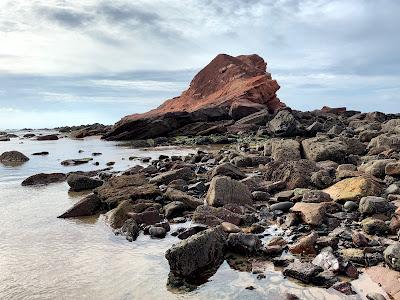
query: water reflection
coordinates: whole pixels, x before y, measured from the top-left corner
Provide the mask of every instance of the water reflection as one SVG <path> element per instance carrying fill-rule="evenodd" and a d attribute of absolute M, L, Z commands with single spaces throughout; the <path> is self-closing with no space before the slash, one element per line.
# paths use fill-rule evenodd
<path fill-rule="evenodd" d="M 256 262 L 245 262 L 239 265 L 230 256 L 199 286 L 195 290 L 180 294 L 170 292 L 166 284 L 169 272 L 168 263 L 164 256 L 167 249 L 181 240 L 170 235 L 162 240 L 153 240 L 141 234 L 136 241 L 131 243 L 121 236 L 116 236 L 105 224 L 103 215 L 67 220 L 56 218 L 83 197 L 86 193 L 68 193 L 69 188 L 65 182 L 36 187 L 21 187 L 22 180 L 31 175 L 42 172 L 48 173 L 55 172 L 86 171 L 103 168 L 108 161 L 116 161 L 114 170 L 122 170 L 137 164 L 141 164 L 140 160 L 128 161 L 129 156 L 157 158 L 160 154 L 177 155 L 197 151 L 193 149 L 156 149 L 143 151 L 126 147 L 118 147 L 116 143 L 101 141 L 97 139 L 74 140 L 64 139 L 56 141 L 44 141 L 24 140 L 23 144 L 17 139 L 0 144 L 0 152 L 17 150 L 28 155 L 35 152 L 48 151 L 50 155 L 42 156 L 30 156 L 30 161 L 17 167 L 0 165 L 0 212 L 1 216 L 0 237 L 0 299 L 213 299 L 282 299 L 288 292 L 296 295 L 301 299 L 347 299 L 336 292 L 310 287 L 303 287 L 292 281 L 283 278 L 281 272 L 276 272 L 271 264 Z M 83 157 L 93 152 L 103 152 L 96 159 L 101 166 L 94 166 L 90 163 L 79 166 L 64 167 L 59 163 L 63 160 L 74 157 Z M 258 279 L 253 270 L 262 271 L 266 278 Z M 171 231 L 177 230 L 183 224 L 173 224 Z M 368 288 L 369 284 L 364 284 L 359 288 L 365 292 Z M 245 289 L 253 285 L 253 290 Z M 353 297 L 348 299 L 362 299 Z M 82 154 L 77 151 L 84 150 Z"/>

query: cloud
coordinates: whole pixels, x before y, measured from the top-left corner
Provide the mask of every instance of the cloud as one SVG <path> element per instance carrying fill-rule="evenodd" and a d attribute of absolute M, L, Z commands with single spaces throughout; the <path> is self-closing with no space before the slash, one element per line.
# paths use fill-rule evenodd
<path fill-rule="evenodd" d="M 400 26 L 400 2 L 388 0 L 367 1 L 363 0 L 233 0 L 229 1 L 203 0 L 117 0 L 113 1 L 97 0 L 74 1 L 70 0 L 0 1 L 0 91 L 0 104 L 33 110 L 37 107 L 74 113 L 81 110 L 86 112 L 105 111 L 116 119 L 126 114 L 143 111 L 155 107 L 165 99 L 178 95 L 185 89 L 195 73 L 219 53 L 238 54 L 257 53 L 266 58 L 269 70 L 282 86 L 278 96 L 295 108 L 310 109 L 326 105 L 343 105 L 362 110 L 368 109 L 390 111 L 398 111 L 400 80 L 400 36 L 397 31 Z"/>
<path fill-rule="evenodd" d="M 64 26 L 71 28 L 80 28 L 85 26 L 94 19 L 94 16 L 88 13 L 76 10 L 72 8 L 68 8 L 55 6 L 40 6 L 36 8 L 37 17 L 43 17 L 43 16 L 47 18 L 51 21 L 56 21 L 59 25 Z"/>
<path fill-rule="evenodd" d="M 133 22 L 140 26 L 147 25 L 153 25 L 159 22 L 161 18 L 157 13 L 145 10 L 130 3 L 123 3 L 117 4 L 109 2 L 101 2 L 96 8 L 97 14 L 104 16 L 109 20 L 114 23 L 131 23 Z"/>

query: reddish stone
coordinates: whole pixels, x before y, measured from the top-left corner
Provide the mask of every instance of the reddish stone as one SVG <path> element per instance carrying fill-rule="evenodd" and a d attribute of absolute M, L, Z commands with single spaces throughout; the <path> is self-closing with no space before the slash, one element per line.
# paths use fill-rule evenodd
<path fill-rule="evenodd" d="M 187 124 L 199 121 L 209 121 L 213 119 L 219 119 L 240 118 L 246 115 L 262 109 L 267 109 L 271 114 L 286 106 L 277 98 L 276 93 L 280 87 L 276 81 L 271 78 L 271 74 L 266 71 L 266 63 L 259 55 L 244 55 L 233 57 L 226 54 L 219 54 L 193 78 L 188 89 L 179 96 L 166 101 L 160 107 L 143 114 L 136 114 L 127 116 L 117 123 L 104 138 L 111 139 L 137 139 L 154 137 L 164 135 Z"/>
<path fill-rule="evenodd" d="M 332 108 L 327 106 L 324 106 L 321 110 L 322 112 L 336 114 L 341 114 L 347 111 L 347 108 L 345 107 Z"/>

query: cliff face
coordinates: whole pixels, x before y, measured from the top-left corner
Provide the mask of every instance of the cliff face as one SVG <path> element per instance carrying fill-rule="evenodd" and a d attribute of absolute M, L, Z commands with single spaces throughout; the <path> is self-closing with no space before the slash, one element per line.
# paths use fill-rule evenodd
<path fill-rule="evenodd" d="M 231 119 L 236 120 L 262 109 L 267 109 L 271 114 L 285 106 L 275 95 L 280 87 L 267 71 L 265 62 L 259 55 L 243 55 L 235 57 L 224 54 L 219 54 L 193 78 L 188 89 L 178 97 L 165 101 L 160 107 L 143 114 L 136 114 L 127 116 L 113 126 L 111 131 L 104 137 L 108 139 L 135 139 L 150 138 L 165 135 L 182 126 L 195 122 Z"/>

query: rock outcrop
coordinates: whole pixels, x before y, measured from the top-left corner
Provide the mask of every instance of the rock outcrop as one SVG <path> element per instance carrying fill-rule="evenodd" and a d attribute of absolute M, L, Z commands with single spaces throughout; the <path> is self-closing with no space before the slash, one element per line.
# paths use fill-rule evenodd
<path fill-rule="evenodd" d="M 224 54 L 219 54 L 193 78 L 188 89 L 178 97 L 168 100 L 155 109 L 143 114 L 136 114 L 127 116 L 117 123 L 111 129 L 104 137 L 109 140 L 147 139 L 162 136 L 166 136 L 173 131 L 191 123 L 232 119 L 237 120 L 263 109 L 273 113 L 285 106 L 277 97 L 276 93 L 280 87 L 276 81 L 271 78 L 271 74 L 266 71 L 266 62 L 257 55 L 243 55 L 235 57 Z"/>

